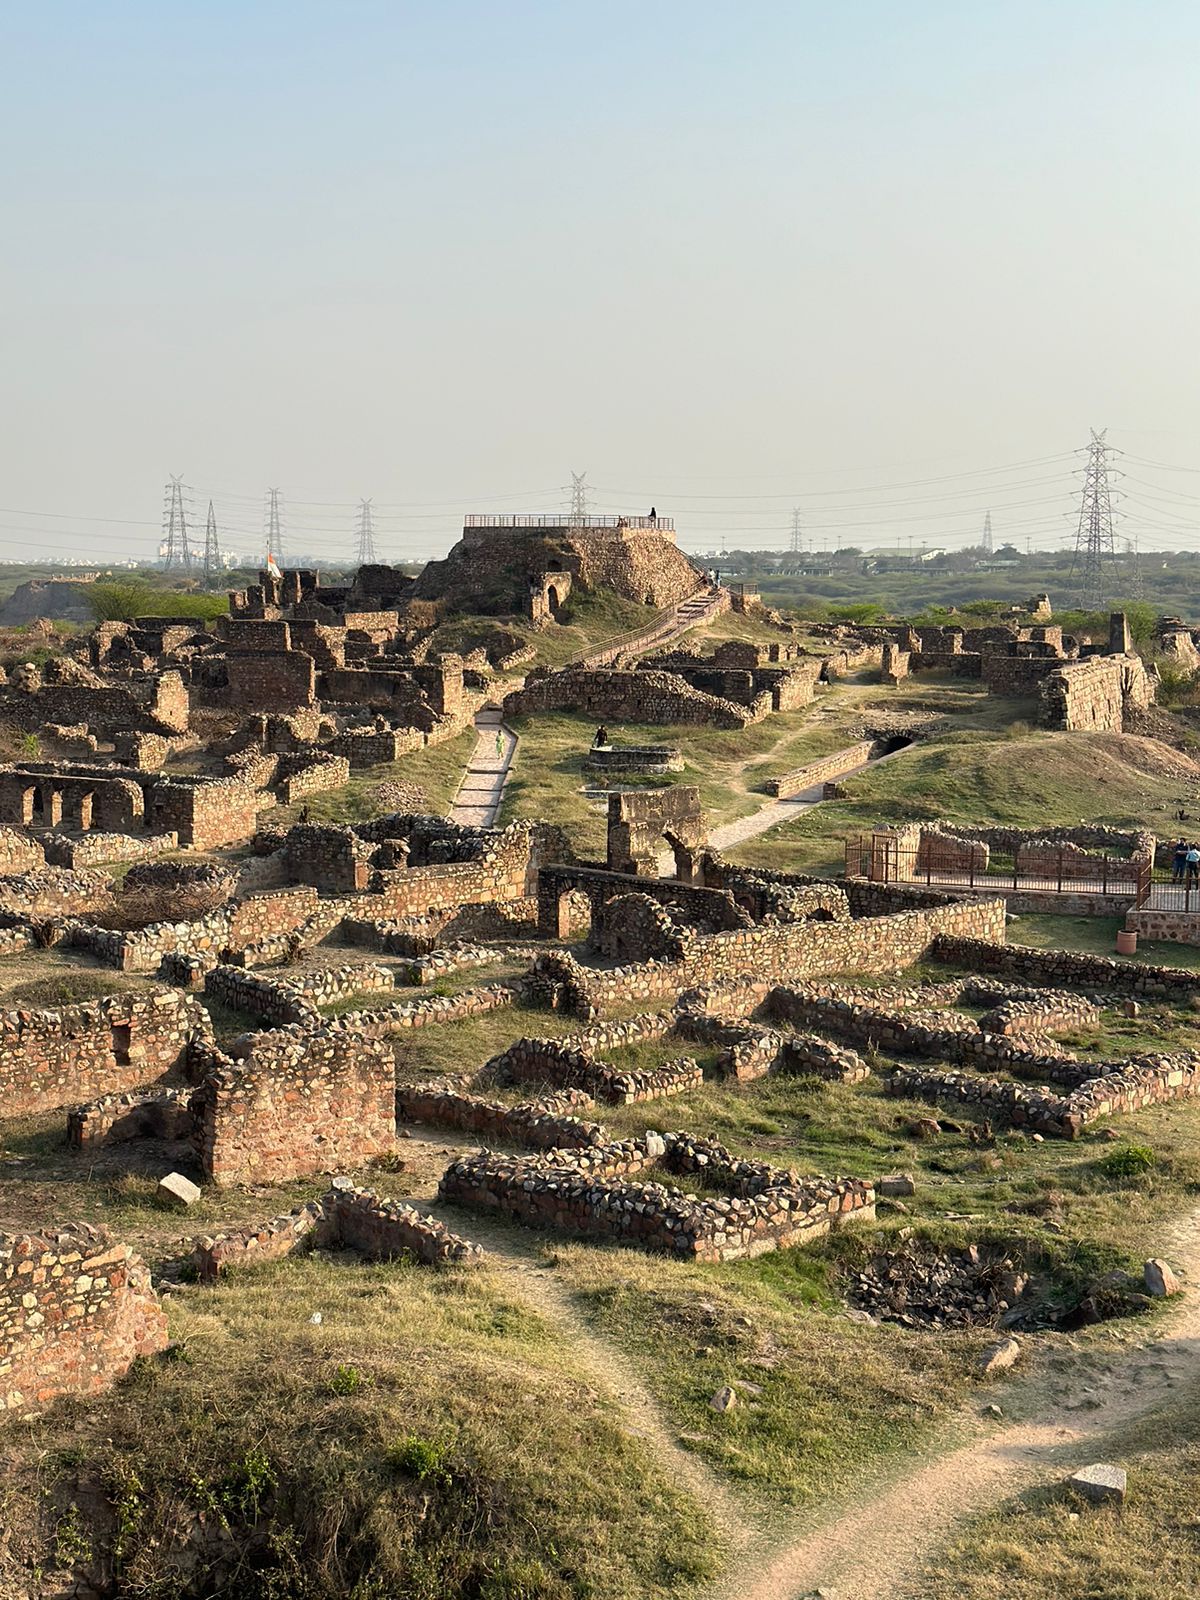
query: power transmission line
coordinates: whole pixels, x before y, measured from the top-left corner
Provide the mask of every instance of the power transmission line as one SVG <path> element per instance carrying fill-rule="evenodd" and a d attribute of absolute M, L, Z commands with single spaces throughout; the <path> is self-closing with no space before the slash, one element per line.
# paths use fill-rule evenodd
<path fill-rule="evenodd" d="M 282 566 L 283 551 L 282 546 L 281 513 L 280 501 L 282 492 L 277 487 L 268 489 L 267 496 L 265 539 L 265 553 L 268 558 L 273 556 L 277 564 Z"/>
<path fill-rule="evenodd" d="M 985 515 L 981 545 L 985 554 L 991 555 L 993 551 L 993 537 L 991 512 L 989 509 Z"/>
<path fill-rule="evenodd" d="M 578 474 L 572 471 L 570 518 L 571 526 L 584 526 L 588 515 L 588 493 L 586 483 L 586 472 Z"/>
<path fill-rule="evenodd" d="M 171 475 L 165 491 L 164 520 L 164 535 L 166 546 L 164 567 L 166 571 L 181 570 L 191 572 L 191 553 L 189 545 L 183 489 L 182 476 Z"/>
<path fill-rule="evenodd" d="M 214 582 L 222 565 L 218 537 L 216 516 L 213 502 L 210 498 L 208 507 L 203 564 L 203 577 L 206 587 Z"/>
<path fill-rule="evenodd" d="M 1100 607 L 1105 603 L 1108 583 L 1115 560 L 1112 507 L 1108 473 L 1108 452 L 1105 429 L 1098 433 L 1093 428 L 1085 466 L 1076 542 L 1068 578 L 1069 582 L 1078 578 L 1081 600 L 1085 606 Z"/>
<path fill-rule="evenodd" d="M 357 533 L 357 566 L 376 564 L 377 559 L 375 554 L 372 503 L 370 499 L 361 499 L 359 507 Z"/>
<path fill-rule="evenodd" d="M 803 542 L 800 507 L 795 507 L 792 512 L 791 535 L 790 549 L 793 554 L 801 554 L 803 550 Z"/>
<path fill-rule="evenodd" d="M 1142 599 L 1144 595 L 1144 585 L 1139 546 L 1139 538 L 1137 534 L 1125 541 L 1129 572 L 1129 592 L 1132 599 Z"/>

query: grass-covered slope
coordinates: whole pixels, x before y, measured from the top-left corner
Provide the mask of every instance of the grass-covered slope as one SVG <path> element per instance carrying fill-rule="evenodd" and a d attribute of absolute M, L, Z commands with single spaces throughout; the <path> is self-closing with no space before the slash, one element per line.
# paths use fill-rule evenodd
<path fill-rule="evenodd" d="M 736 861 L 791 871 L 840 869 L 845 835 L 869 831 L 874 825 L 941 818 L 975 824 L 997 823 L 1025 827 L 1106 823 L 1124 827 L 1143 825 L 1168 833 L 1177 803 L 1186 797 L 1200 769 L 1188 780 L 1166 775 L 1191 766 L 1189 758 L 1153 740 L 1125 734 L 1033 732 L 1018 724 L 1012 733 L 968 730 L 922 741 L 844 781 L 845 798 L 830 802 L 729 853 Z"/>
<path fill-rule="evenodd" d="M 210 1289 L 189 1289 L 171 1303 L 175 1358 L 144 1365 L 97 1403 L 58 1405 L 43 1420 L 6 1436 L 0 1450 L 14 1539 L 5 1543 L 0 1589 L 16 1594 L 19 1568 L 50 1567 L 107 1578 L 117 1594 L 157 1600 L 189 1593 L 261 1600 L 657 1600 L 686 1591 L 715 1568 L 717 1539 L 702 1511 L 668 1479 L 648 1448 L 623 1426 L 616 1403 L 553 1328 L 485 1269 L 438 1272 L 397 1263 L 376 1267 L 314 1259 L 277 1263 Z M 37 1486 L 50 1494 L 53 1511 L 41 1518 L 20 1500 Z"/>

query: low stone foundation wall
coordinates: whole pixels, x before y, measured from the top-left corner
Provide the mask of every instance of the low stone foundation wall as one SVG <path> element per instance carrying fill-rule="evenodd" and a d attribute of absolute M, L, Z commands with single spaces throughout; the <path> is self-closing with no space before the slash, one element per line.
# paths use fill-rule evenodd
<path fill-rule="evenodd" d="M 337 1180 L 320 1202 L 311 1202 L 259 1226 L 216 1237 L 202 1237 L 196 1241 L 191 1258 L 200 1282 L 214 1282 L 228 1267 L 243 1268 L 285 1257 L 309 1245 L 354 1249 L 373 1261 L 411 1255 L 426 1265 L 472 1265 L 483 1259 L 482 1250 L 406 1202 L 382 1199 L 370 1190 L 356 1188 L 346 1180 Z"/>
<path fill-rule="evenodd" d="M 193 1088 L 186 1086 L 147 1094 L 130 1093 L 106 1096 L 68 1110 L 67 1141 L 72 1148 L 82 1150 L 143 1138 L 173 1141 L 191 1140 L 195 1123 L 190 1104 Z"/>
<path fill-rule="evenodd" d="M 572 1160 L 561 1150 L 547 1156 L 507 1157 L 487 1154 L 456 1160 L 445 1170 L 439 1192 L 445 1200 L 506 1214 L 529 1225 L 609 1240 L 704 1263 L 729 1260 L 799 1243 L 825 1233 L 833 1221 L 874 1214 L 873 1186 L 855 1179 L 800 1179 L 764 1166 L 734 1160 L 724 1148 L 683 1134 L 649 1135 L 645 1138 L 582 1153 Z M 706 1184 L 726 1189 L 727 1197 L 705 1200 L 657 1183 L 627 1181 L 656 1162 L 680 1175 L 704 1174 Z"/>
<path fill-rule="evenodd" d="M 484 1015 L 513 1006 L 517 998 L 515 986 L 503 982 L 470 989 L 453 996 L 436 996 L 379 1009 L 360 1009 L 330 1020 L 326 1027 L 333 1031 L 348 1029 L 369 1038 L 386 1038 L 412 1029 Z"/>
<path fill-rule="evenodd" d="M 955 936 L 947 932 L 934 939 L 930 953 L 935 960 L 983 973 L 994 972 L 1024 978 L 1052 987 L 1072 986 L 1130 995 L 1152 995 L 1184 999 L 1200 992 L 1200 971 L 1141 963 L 1071 951 L 1036 948 L 999 943 L 983 938 Z"/>
<path fill-rule="evenodd" d="M 96 1244 L 95 1238 L 0 1235 L 0 1415 L 35 1411 L 62 1395 L 91 1395 L 108 1388 L 129 1369 L 135 1359 L 159 1352 L 167 1345 L 167 1324 L 143 1262 L 125 1245 Z"/>
<path fill-rule="evenodd" d="M 840 750 L 766 782 L 765 787 L 767 792 L 779 798 L 789 798 L 825 782 L 837 779 L 868 762 L 875 748 L 874 740 L 866 740 Z"/>
<path fill-rule="evenodd" d="M 608 1140 L 603 1126 L 569 1114 L 572 1109 L 593 1105 L 591 1095 L 575 1090 L 514 1107 L 465 1094 L 456 1085 L 436 1083 L 397 1087 L 396 1096 L 397 1119 L 451 1128 L 536 1149 L 599 1146 Z"/>

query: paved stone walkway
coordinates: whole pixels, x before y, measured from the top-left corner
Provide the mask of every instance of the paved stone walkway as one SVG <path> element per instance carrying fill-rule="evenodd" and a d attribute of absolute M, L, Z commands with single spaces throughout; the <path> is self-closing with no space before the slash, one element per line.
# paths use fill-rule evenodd
<path fill-rule="evenodd" d="M 467 825 L 489 827 L 494 825 L 517 743 L 516 736 L 503 727 L 499 707 L 490 706 L 480 709 L 474 720 L 478 736 L 476 744 L 449 815 L 452 821 Z"/>

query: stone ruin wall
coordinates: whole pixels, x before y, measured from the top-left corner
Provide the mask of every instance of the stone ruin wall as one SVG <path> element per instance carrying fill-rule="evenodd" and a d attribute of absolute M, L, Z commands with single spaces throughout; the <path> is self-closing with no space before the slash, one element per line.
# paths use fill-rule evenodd
<path fill-rule="evenodd" d="M 959 900 L 937 895 L 919 896 L 912 910 L 896 909 L 904 904 L 896 885 L 868 885 L 864 888 L 889 891 L 872 898 L 851 880 L 847 885 L 854 917 L 848 921 L 815 921 L 738 929 L 695 939 L 680 962 L 648 963 L 607 970 L 585 967 L 566 954 L 547 954 L 534 963 L 533 988 L 584 1016 L 600 1015 L 622 1005 L 658 1001 L 694 986 L 737 981 L 751 972 L 761 979 L 811 978 L 845 971 L 881 975 L 900 971 L 922 958 L 941 935 L 1001 943 L 1005 936 L 1005 902 L 1001 899 Z"/>
<path fill-rule="evenodd" d="M 191 1257 L 200 1282 L 213 1283 L 230 1265 L 241 1268 L 283 1258 L 309 1246 L 354 1249 L 371 1261 L 411 1257 L 429 1266 L 471 1266 L 484 1259 L 482 1250 L 407 1202 L 380 1198 L 373 1191 L 355 1188 L 348 1179 L 335 1179 L 331 1189 L 323 1196 L 265 1224 L 215 1238 L 204 1236 L 197 1240 Z"/>
<path fill-rule="evenodd" d="M 1044 726 L 1070 731 L 1123 731 L 1126 709 L 1145 709 L 1153 700 L 1153 687 L 1140 658 L 1133 655 L 1094 657 L 1059 667 L 1042 682 L 1038 720 Z"/>
<path fill-rule="evenodd" d="M 192 1100 L 199 1160 L 205 1178 L 219 1186 L 248 1182 L 277 1183 L 340 1169 L 360 1167 L 392 1150 L 395 1143 L 395 1092 L 392 1053 L 384 1044 L 353 1032 L 289 1027 L 255 1035 L 247 1059 L 237 1062 L 216 1056 Z"/>
<path fill-rule="evenodd" d="M 530 1226 L 594 1237 L 701 1263 L 732 1260 L 794 1245 L 824 1234 L 833 1222 L 874 1215 L 875 1194 L 872 1185 L 855 1179 L 798 1179 L 796 1174 L 733 1158 L 722 1145 L 674 1132 L 577 1151 L 552 1151 L 548 1155 L 509 1157 L 485 1153 L 452 1161 L 440 1181 L 439 1196 L 452 1202 L 510 1216 Z M 700 1173 L 729 1189 L 729 1199 L 697 1199 L 652 1179 L 653 1168 L 660 1166 L 665 1175 L 686 1179 Z"/>
<path fill-rule="evenodd" d="M 167 1347 L 167 1322 L 142 1261 L 126 1247 L 65 1234 L 54 1237 L 0 1235 L 0 1413 L 12 1415 L 38 1410 L 62 1395 L 91 1395 L 110 1387 L 138 1358 L 154 1354 Z"/>
<path fill-rule="evenodd" d="M 108 997 L 97 1001 L 45 1011 L 11 1010 L 0 1013 L 0 1092 L 6 1117 L 23 1116 L 150 1083 L 185 1066 L 192 1041 L 208 1036 L 208 1016 L 193 998 L 173 990 Z"/>
<path fill-rule="evenodd" d="M 107 964 L 125 972 L 155 973 L 166 956 L 198 956 L 215 966 L 226 949 L 242 950 L 298 932 L 318 911 L 320 904 L 316 891 L 306 885 L 267 891 L 232 901 L 205 916 L 189 922 L 160 922 L 132 931 L 108 930 L 77 921 L 68 927 L 65 942 L 86 950 Z"/>
<path fill-rule="evenodd" d="M 869 760 L 875 748 L 875 741 L 865 740 L 767 781 L 767 792 L 779 798 L 790 798 L 816 785 L 844 776 Z"/>
<path fill-rule="evenodd" d="M 600 721 L 661 725 L 692 724 L 739 730 L 771 712 L 771 695 L 759 696 L 764 705 L 744 706 L 699 692 L 674 674 L 651 671 L 629 671 L 614 669 L 568 669 L 531 680 L 525 688 L 506 696 L 502 707 L 506 719 L 534 712 L 579 711 Z"/>

